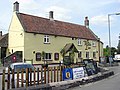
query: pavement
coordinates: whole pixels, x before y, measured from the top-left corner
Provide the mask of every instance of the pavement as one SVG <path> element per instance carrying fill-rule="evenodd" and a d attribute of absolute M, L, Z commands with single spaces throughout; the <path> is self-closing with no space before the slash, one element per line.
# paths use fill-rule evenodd
<path fill-rule="evenodd" d="M 71 80 L 64 81 L 51 83 L 47 84 L 38 85 L 27 87 L 28 88 L 24 87 L 15 89 L 9 89 L 12 90 L 64 90 L 75 87 L 81 85 L 83 85 L 94 82 L 107 78 L 115 74 L 114 73 L 114 72 L 107 69 L 105 72 L 101 72 L 97 74 L 91 76 L 85 77 L 79 79 Z"/>

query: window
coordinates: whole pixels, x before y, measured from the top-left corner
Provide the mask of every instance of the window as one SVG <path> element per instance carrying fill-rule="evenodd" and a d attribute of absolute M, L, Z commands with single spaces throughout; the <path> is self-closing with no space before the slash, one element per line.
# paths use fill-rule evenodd
<path fill-rule="evenodd" d="M 89 52 L 86 52 L 86 58 L 89 59 Z"/>
<path fill-rule="evenodd" d="M 55 60 L 59 60 L 59 53 L 54 53 L 54 58 Z"/>
<path fill-rule="evenodd" d="M 81 39 L 78 39 L 78 45 L 82 45 L 82 43 Z"/>
<path fill-rule="evenodd" d="M 94 40 L 92 43 L 92 46 L 96 46 L 96 42 Z"/>
<path fill-rule="evenodd" d="M 44 59 L 47 60 L 51 60 L 52 53 L 45 53 L 45 55 Z"/>
<path fill-rule="evenodd" d="M 74 37 L 72 37 L 72 40 L 74 40 Z"/>
<path fill-rule="evenodd" d="M 93 58 L 96 58 L 96 52 L 93 52 Z"/>
<path fill-rule="evenodd" d="M 41 59 L 41 53 L 36 53 L 36 61 L 40 61 Z"/>
<path fill-rule="evenodd" d="M 82 58 L 82 52 L 80 50 L 78 53 L 78 58 Z"/>
<path fill-rule="evenodd" d="M 45 35 L 44 38 L 44 43 L 50 43 L 50 39 L 48 35 Z"/>

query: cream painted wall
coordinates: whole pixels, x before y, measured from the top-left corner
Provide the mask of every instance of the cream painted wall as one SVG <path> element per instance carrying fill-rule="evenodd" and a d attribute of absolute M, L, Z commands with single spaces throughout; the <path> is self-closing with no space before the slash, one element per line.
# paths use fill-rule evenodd
<path fill-rule="evenodd" d="M 85 60 L 86 56 L 86 52 L 89 52 L 90 53 L 90 57 L 88 57 L 92 59 L 93 57 L 93 51 L 95 52 L 99 51 L 98 50 L 98 43 L 99 42 L 95 41 L 94 42 L 96 42 L 96 46 L 93 46 L 91 46 L 91 49 L 85 50 L 86 47 L 84 42 L 85 40 L 86 39 L 82 39 L 82 45 L 80 46 L 78 46 L 78 39 L 71 40 L 73 39 L 68 37 L 54 36 L 50 35 L 50 44 L 44 44 L 43 39 L 44 39 L 44 35 L 40 34 L 29 33 L 25 33 L 25 59 L 32 59 L 35 64 L 42 63 L 44 62 L 42 61 L 36 61 L 35 58 L 35 53 L 40 52 L 40 54 L 43 50 L 44 51 L 47 53 L 52 53 L 52 60 L 54 60 L 49 62 L 54 63 L 58 63 L 61 61 L 55 61 L 54 58 L 54 53 L 59 53 L 60 53 L 61 49 L 67 44 L 70 43 L 74 43 L 74 44 L 78 50 L 82 51 L 82 56 Z M 59 54 L 60 58 L 58 59 L 62 60 L 62 56 Z M 91 40 L 88 41 L 92 44 L 91 45 L 93 44 L 91 43 L 94 41 Z M 77 53 L 76 55 L 75 55 L 77 59 L 78 57 Z M 96 55 L 97 57 L 98 55 L 98 54 L 97 52 Z M 94 60 L 98 60 L 98 57 L 97 58 Z M 35 51 L 35 52 L 34 54 L 33 52 Z"/>
<path fill-rule="evenodd" d="M 13 49 L 13 52 L 18 51 L 24 51 L 24 32 L 23 27 L 22 27 L 20 22 L 16 14 L 16 12 L 14 12 L 12 18 L 9 29 L 9 37 L 8 44 L 9 42 L 8 46 L 8 50 L 10 50 L 7 52 L 12 53 L 12 51 Z M 24 58 L 24 53 L 23 56 Z"/>

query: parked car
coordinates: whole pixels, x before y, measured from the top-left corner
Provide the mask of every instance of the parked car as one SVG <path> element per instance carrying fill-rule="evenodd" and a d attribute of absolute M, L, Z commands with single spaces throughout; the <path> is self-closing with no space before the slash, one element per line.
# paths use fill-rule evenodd
<path fill-rule="evenodd" d="M 114 57 L 114 61 L 119 62 L 120 62 L 120 54 L 116 54 Z"/>
<path fill-rule="evenodd" d="M 35 67 L 32 64 L 28 64 L 28 63 L 13 63 L 11 64 L 5 69 L 8 70 L 8 68 L 10 68 L 10 72 L 11 72 L 11 74 L 10 74 L 10 82 L 12 82 L 13 79 L 15 81 L 15 87 L 17 87 L 17 84 L 19 80 L 19 86 L 21 86 L 22 83 L 24 85 L 26 84 L 26 69 L 29 68 L 29 70 L 31 69 L 31 72 L 29 71 L 29 74 L 28 75 L 29 77 L 28 77 L 28 80 L 29 82 L 28 83 L 32 82 L 33 83 L 34 82 L 34 78 L 36 80 L 37 77 L 37 74 L 34 75 L 33 71 L 34 71 Z M 12 78 L 12 70 L 14 70 L 15 73 L 15 75 L 14 75 L 14 79 Z M 19 71 L 19 77 L 17 76 L 17 71 Z M 42 77 L 40 76 L 41 74 L 39 74 L 39 77 Z M 31 81 L 30 81 L 30 78 L 31 78 Z M 39 78 L 39 80 L 42 78 Z M 23 69 L 24 71 L 22 71 Z M 22 73 L 24 74 L 22 75 Z M 34 77 L 34 76 L 36 76 Z M 22 77 L 24 77 L 22 78 Z M 30 77 L 31 76 L 31 77 Z M 36 77 L 36 78 L 35 77 Z"/>
<path fill-rule="evenodd" d="M 28 68 L 34 70 L 34 66 L 32 64 L 24 63 L 13 63 L 9 65 L 6 69 L 7 71 L 9 67 L 10 71 L 14 70 L 14 72 L 17 72 L 17 70 L 22 71 L 23 68 L 24 70 Z"/>

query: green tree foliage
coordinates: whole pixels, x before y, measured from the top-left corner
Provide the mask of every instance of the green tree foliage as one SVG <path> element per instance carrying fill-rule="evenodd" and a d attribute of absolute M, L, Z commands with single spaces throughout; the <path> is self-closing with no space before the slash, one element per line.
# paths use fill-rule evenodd
<path fill-rule="evenodd" d="M 103 55 L 105 56 L 109 56 L 110 55 L 109 48 L 107 45 L 106 48 L 103 49 Z"/>
<path fill-rule="evenodd" d="M 106 46 L 106 49 L 105 47 L 103 51 L 105 52 L 103 52 L 104 56 L 110 56 L 110 51 L 108 46 Z M 115 47 L 111 47 L 111 55 L 114 57 L 115 52 L 117 52 L 117 49 Z"/>
<path fill-rule="evenodd" d="M 111 54 L 114 58 L 115 52 L 117 52 L 117 49 L 115 47 L 111 47 Z"/>

